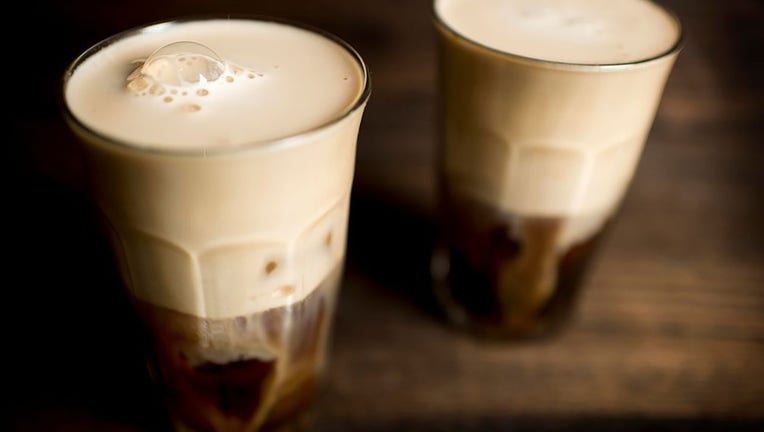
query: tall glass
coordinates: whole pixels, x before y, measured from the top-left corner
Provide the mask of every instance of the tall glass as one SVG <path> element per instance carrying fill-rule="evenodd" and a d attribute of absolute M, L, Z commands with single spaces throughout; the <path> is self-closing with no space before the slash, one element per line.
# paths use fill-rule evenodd
<path fill-rule="evenodd" d="M 88 126 L 65 104 L 67 120 L 82 142 L 95 198 L 104 220 L 124 282 L 151 337 L 153 368 L 179 430 L 216 431 L 250 431 L 282 422 L 295 414 L 312 398 L 326 364 L 328 338 L 345 255 L 347 223 L 358 129 L 370 92 L 369 73 L 359 54 L 346 43 L 324 32 L 286 23 L 328 39 L 351 56 L 361 78 L 357 96 L 347 109 L 314 128 L 284 137 L 229 148 L 196 150 L 152 149 L 107 136 Z M 98 43 L 79 57 L 67 70 L 63 84 L 65 91 L 77 69 L 92 56 L 116 42 L 140 34 L 158 32 L 190 21 L 174 21 L 131 30 Z"/>
<path fill-rule="evenodd" d="M 580 64 L 531 58 L 492 48 L 455 29 L 439 14 L 436 0 L 435 15 L 439 55 L 439 125 L 440 143 L 439 180 L 443 238 L 433 254 L 431 268 L 436 294 L 450 320 L 483 336 L 520 337 L 541 335 L 559 327 L 571 311 L 595 247 L 628 188 L 658 107 L 664 86 L 681 45 L 681 28 L 672 14 L 677 36 L 675 42 L 660 54 L 636 61 L 608 64 Z"/>

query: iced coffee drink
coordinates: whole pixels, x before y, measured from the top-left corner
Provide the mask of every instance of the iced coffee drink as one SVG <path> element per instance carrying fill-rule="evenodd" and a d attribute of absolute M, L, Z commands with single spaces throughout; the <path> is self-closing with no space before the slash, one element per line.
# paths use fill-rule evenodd
<path fill-rule="evenodd" d="M 680 47 L 681 28 L 674 16 L 650 0 L 435 0 L 434 5 L 439 47 L 440 101 L 440 188 L 445 237 L 433 255 L 432 270 L 436 292 L 451 320 L 480 332 L 500 336 L 539 335 L 559 325 L 570 310 L 596 242 L 616 211 L 631 180 L 658 107 L 663 89 Z"/>
<path fill-rule="evenodd" d="M 208 19 L 162 23 L 120 34 L 96 45 L 76 60 L 65 76 L 64 91 L 68 120 L 83 141 L 95 198 L 110 236 L 123 280 L 152 338 L 154 367 L 179 430 L 210 431 L 253 431 L 285 420 L 311 399 L 325 364 L 327 340 L 345 253 L 345 240 L 357 133 L 369 92 L 368 73 L 357 52 L 341 41 L 324 33 L 281 22 L 245 19 Z"/>

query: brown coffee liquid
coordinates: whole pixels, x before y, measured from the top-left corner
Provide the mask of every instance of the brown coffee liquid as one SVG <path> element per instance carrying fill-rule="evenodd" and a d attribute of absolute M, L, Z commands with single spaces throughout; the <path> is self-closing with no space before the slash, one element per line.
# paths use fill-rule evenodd
<path fill-rule="evenodd" d="M 456 323 L 485 336 L 538 336 L 559 328 L 571 311 L 584 275 L 603 231 L 561 252 L 557 244 L 565 223 L 565 218 L 520 217 L 512 216 L 486 205 L 467 198 L 451 195 L 443 199 L 446 236 L 445 243 L 437 248 L 434 257 L 446 271 L 434 275 L 436 292 L 448 315 Z"/>
<path fill-rule="evenodd" d="M 326 280 L 305 299 L 297 303 L 247 316 L 222 320 L 202 319 L 137 301 L 138 310 L 152 335 L 155 373 L 175 420 L 186 428 L 200 432 L 253 431 L 278 425 L 308 404 L 316 391 L 325 360 L 325 353 L 339 272 L 336 268 Z"/>

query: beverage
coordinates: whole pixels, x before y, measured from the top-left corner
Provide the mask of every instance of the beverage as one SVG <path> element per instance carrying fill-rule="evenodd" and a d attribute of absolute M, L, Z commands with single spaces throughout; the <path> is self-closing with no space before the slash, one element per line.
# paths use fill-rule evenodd
<path fill-rule="evenodd" d="M 279 424 L 310 401 L 316 389 L 325 358 L 326 343 L 340 275 L 339 265 L 304 299 L 292 304 L 233 318 L 219 319 L 201 318 L 139 300 L 136 307 L 156 339 L 155 356 L 156 372 L 165 387 L 170 408 L 191 430 L 244 430 L 267 419 L 272 424 Z"/>
<path fill-rule="evenodd" d="M 154 367 L 178 428 L 202 431 L 250 431 L 288 418 L 310 399 L 325 363 L 327 340 L 345 252 L 345 239 L 357 133 L 370 89 L 364 63 L 351 47 L 331 36 L 280 22 L 243 19 L 208 19 L 163 23 L 120 34 L 93 47 L 73 63 L 65 78 L 65 99 L 69 122 L 84 142 L 96 203 L 103 214 L 123 280 L 152 338 Z"/>
<path fill-rule="evenodd" d="M 682 31 L 675 17 L 648 0 L 436 0 L 434 4 L 439 41 L 441 108 L 441 145 L 440 178 L 445 240 L 433 255 L 432 271 L 438 296 L 452 320 L 481 332 L 493 335 L 523 336 L 541 334 L 560 325 L 570 310 L 598 239 L 619 206 L 635 170 L 659 104 L 663 89 L 679 49 Z"/>

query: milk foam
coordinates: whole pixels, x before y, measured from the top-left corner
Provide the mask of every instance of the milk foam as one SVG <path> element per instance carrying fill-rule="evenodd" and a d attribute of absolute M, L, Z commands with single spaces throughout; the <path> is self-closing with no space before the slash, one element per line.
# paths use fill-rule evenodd
<path fill-rule="evenodd" d="M 355 143 L 365 101 L 357 105 L 364 90 L 365 72 L 347 49 L 321 35 L 284 24 L 244 20 L 212 20 L 161 24 L 109 44 L 77 66 L 65 85 L 66 102 L 73 116 L 88 129 L 76 128 L 86 141 L 96 199 L 105 216 L 125 282 L 132 294 L 143 301 L 198 317 L 219 319 L 242 316 L 300 301 L 318 287 L 344 260 L 349 199 L 354 167 Z M 264 142 L 288 137 L 288 141 Z"/>
<path fill-rule="evenodd" d="M 327 39 L 306 30 L 276 23 L 241 20 L 209 20 L 159 26 L 113 43 L 81 64 L 66 86 L 66 100 L 73 114 L 87 126 L 106 136 L 136 146 L 155 148 L 212 151 L 281 138 L 315 128 L 330 121 L 351 107 L 362 91 L 362 74 L 349 53 Z"/>
<path fill-rule="evenodd" d="M 435 10 L 440 19 L 441 88 L 444 102 L 444 171 L 450 191 L 479 200 L 515 218 L 563 218 L 567 221 L 557 243 L 561 251 L 594 235 L 615 211 L 633 176 L 677 51 L 673 50 L 679 39 L 679 24 L 666 11 L 646 0 L 435 0 Z M 575 67 L 517 57 L 499 55 L 485 47 L 535 59 L 580 64 Z M 654 61 L 603 69 L 595 65 L 654 59 Z"/>
<path fill-rule="evenodd" d="M 679 30 L 675 20 L 663 9 L 647 0 L 437 0 L 435 7 L 437 15 L 458 33 L 489 47 L 505 52 L 533 58 L 551 61 L 587 64 L 607 64 L 639 61 L 652 58 L 668 51 L 677 41 Z"/>

